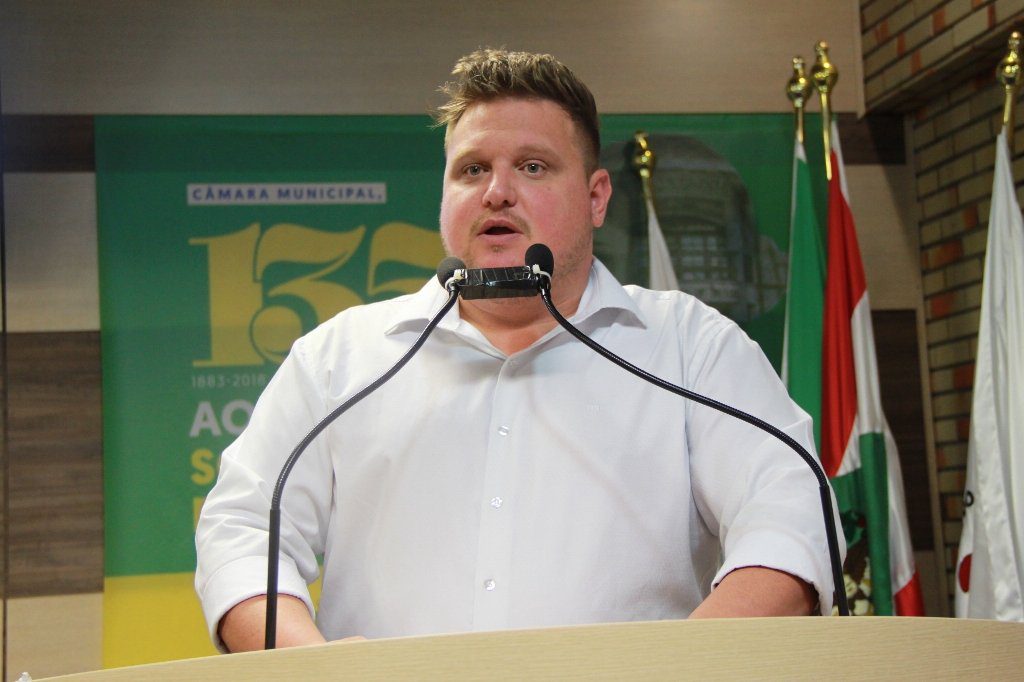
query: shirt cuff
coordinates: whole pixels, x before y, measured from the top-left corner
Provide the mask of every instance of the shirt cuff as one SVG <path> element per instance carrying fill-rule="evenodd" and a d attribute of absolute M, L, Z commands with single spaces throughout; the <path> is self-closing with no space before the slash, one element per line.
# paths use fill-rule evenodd
<path fill-rule="evenodd" d="M 833 589 L 827 547 L 817 549 L 808 546 L 806 537 L 780 530 L 768 533 L 762 530 L 749 532 L 728 550 L 725 560 L 713 579 L 712 589 L 716 588 L 728 573 L 741 568 L 754 567 L 765 567 L 789 574 L 813 586 L 817 593 L 819 613 L 823 615 L 831 615 L 833 600 Z"/>
<path fill-rule="evenodd" d="M 211 640 L 220 653 L 229 652 L 217 633 L 220 621 L 231 608 L 246 599 L 266 594 L 267 568 L 267 557 L 248 556 L 234 560 L 221 567 L 202 585 L 196 585 Z M 283 558 L 279 563 L 278 593 L 290 595 L 302 600 L 309 611 L 311 618 L 315 618 L 315 610 L 306 584 L 294 564 Z"/>

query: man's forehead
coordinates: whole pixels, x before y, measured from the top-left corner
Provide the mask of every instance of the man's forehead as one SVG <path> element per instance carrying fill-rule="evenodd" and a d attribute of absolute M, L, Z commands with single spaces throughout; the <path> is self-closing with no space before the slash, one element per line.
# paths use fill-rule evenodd
<path fill-rule="evenodd" d="M 549 150 L 562 139 L 572 143 L 579 133 L 574 122 L 566 111 L 558 104 L 549 100 L 536 98 L 518 98 L 509 97 L 475 103 L 467 107 L 460 118 L 446 127 L 445 138 L 445 152 L 451 154 L 453 141 L 461 148 L 481 144 L 496 136 L 513 136 L 517 145 L 527 150 L 533 149 L 539 151 Z"/>

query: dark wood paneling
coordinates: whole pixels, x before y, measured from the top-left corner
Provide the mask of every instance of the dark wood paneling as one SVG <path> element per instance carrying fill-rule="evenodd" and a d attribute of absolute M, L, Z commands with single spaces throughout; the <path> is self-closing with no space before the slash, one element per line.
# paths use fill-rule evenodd
<path fill-rule="evenodd" d="M 90 115 L 4 115 L 2 119 L 3 131 L 3 172 L 93 172 L 95 168 L 94 139 L 94 118 Z"/>
<path fill-rule="evenodd" d="M 93 172 L 95 168 L 94 137 L 94 118 L 89 115 L 4 115 L 2 119 L 3 132 L 2 167 L 5 172 Z M 905 163 L 904 133 L 902 116 L 886 114 L 874 115 L 859 119 L 853 113 L 838 113 L 837 118 L 846 163 L 850 165 L 901 165 Z"/>
<path fill-rule="evenodd" d="M 914 310 L 886 310 L 872 312 L 883 408 L 898 446 L 912 542 L 915 550 L 928 551 L 934 549 L 926 442 L 925 438 L 916 314 Z"/>
<path fill-rule="evenodd" d="M 103 581 L 103 547 L 101 370 L 99 332 L 17 333 L 6 335 L 8 384 L 9 530 L 8 538 L 9 570 L 6 595 L 13 597 L 102 591 Z"/>
<path fill-rule="evenodd" d="M 905 165 L 906 155 L 903 116 L 892 114 L 869 115 L 859 120 L 854 113 L 838 113 L 837 123 L 845 165 Z"/>

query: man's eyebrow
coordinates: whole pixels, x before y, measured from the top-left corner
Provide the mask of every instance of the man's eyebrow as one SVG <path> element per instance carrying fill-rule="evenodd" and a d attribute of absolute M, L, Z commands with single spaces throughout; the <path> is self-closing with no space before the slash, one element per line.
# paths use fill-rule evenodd
<path fill-rule="evenodd" d="M 529 143 L 518 147 L 515 151 L 515 157 L 518 159 L 523 159 L 535 156 L 545 158 L 553 157 L 557 155 L 555 148 L 549 145 Z M 459 163 L 468 158 L 476 158 L 480 156 L 479 147 L 474 146 L 459 151 L 456 155 L 450 158 L 453 164 Z"/>
<path fill-rule="evenodd" d="M 461 162 L 465 159 L 479 156 L 477 148 L 465 148 L 450 158 L 450 162 L 454 163 Z"/>
<path fill-rule="evenodd" d="M 534 144 L 528 144 L 520 148 L 519 152 L 519 156 L 526 156 L 537 155 L 542 156 L 553 155 L 555 152 L 554 148 L 548 145 Z"/>

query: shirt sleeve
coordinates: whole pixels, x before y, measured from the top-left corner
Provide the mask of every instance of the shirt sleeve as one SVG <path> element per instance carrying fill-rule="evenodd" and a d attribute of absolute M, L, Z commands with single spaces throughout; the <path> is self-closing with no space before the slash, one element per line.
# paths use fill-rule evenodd
<path fill-rule="evenodd" d="M 213 642 L 223 652 L 224 646 L 217 635 L 218 623 L 229 609 L 243 600 L 266 593 L 269 513 L 273 490 L 286 458 L 314 425 L 326 414 L 326 407 L 322 391 L 313 379 L 315 355 L 305 356 L 304 339 L 297 342 L 260 397 L 245 430 L 222 454 L 217 483 L 208 495 L 200 516 L 196 533 L 197 567 L 195 585 Z M 314 608 L 306 585 L 318 577 L 317 554 L 322 553 L 332 494 L 332 477 L 329 451 L 320 438 L 309 446 L 293 469 L 283 492 L 278 592 L 301 598 L 313 615 Z"/>
<path fill-rule="evenodd" d="M 694 499 L 700 514 L 712 532 L 718 536 L 722 552 L 722 565 L 712 581 L 713 588 L 731 571 L 745 567 L 759 566 L 780 570 L 812 584 L 818 593 L 821 614 L 832 613 L 833 582 L 817 479 L 806 462 L 786 444 L 757 427 L 695 402 L 687 406 L 687 434 Z M 733 323 L 720 317 L 711 324 L 702 324 L 686 373 L 692 389 L 760 418 L 792 437 L 816 458 L 811 418 L 789 398 L 787 391 L 760 348 Z M 845 544 L 833 493 L 833 517 L 836 521 L 841 553 L 845 556 Z"/>

